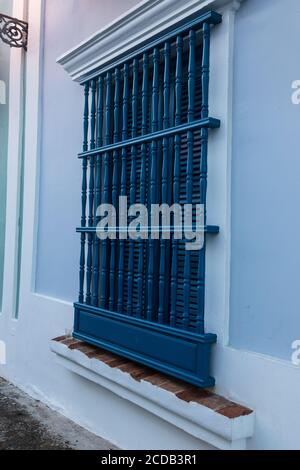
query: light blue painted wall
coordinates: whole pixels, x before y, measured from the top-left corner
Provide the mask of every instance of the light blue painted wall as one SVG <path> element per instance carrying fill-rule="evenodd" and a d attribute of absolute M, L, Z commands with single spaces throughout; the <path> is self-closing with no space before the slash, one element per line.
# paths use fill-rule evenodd
<path fill-rule="evenodd" d="M 246 0 L 237 15 L 235 39 L 232 189 L 232 261 L 231 284 L 230 339 L 234 346 L 289 359 L 291 355 L 291 341 L 300 338 L 300 249 L 299 245 L 300 217 L 300 149 L 300 107 L 291 104 L 291 82 L 300 78 L 300 0 Z"/>
<path fill-rule="evenodd" d="M 1 83 L 0 112 L 0 312 L 2 307 L 4 257 L 5 239 L 6 200 L 7 180 L 7 156 L 8 134 L 8 121 L 9 117 L 8 108 L 9 78 L 10 56 L 10 50 L 9 46 L 0 41 L 0 79 Z M 11 0 L 0 0 L 0 12 L 11 16 L 12 4 Z"/>
<path fill-rule="evenodd" d="M 42 117 L 42 142 L 40 158 L 40 190 L 36 289 L 39 293 L 70 301 L 76 300 L 78 292 L 78 275 L 80 240 L 75 231 L 80 222 L 80 203 L 81 167 L 80 162 L 76 157 L 82 146 L 82 118 L 83 100 L 81 87 L 71 81 L 66 72 L 56 62 L 57 57 L 93 33 L 136 4 L 139 0 L 46 0 L 45 25 L 44 58 L 42 101 L 43 112 Z"/>
<path fill-rule="evenodd" d="M 300 195 L 300 159 L 297 152 L 300 127 L 300 107 L 291 104 L 291 81 L 300 78 L 300 2 L 295 0 L 246 0 L 237 15 L 235 41 L 234 104 L 232 182 L 232 263 L 231 286 L 230 337 L 232 345 L 289 359 L 291 352 L 290 343 L 300 336 L 300 305 L 298 271 L 300 264 L 300 252 L 298 248 L 297 229 L 300 225 L 297 218 Z M 55 60 L 59 55 L 135 4 L 136 0 L 63 0 L 47 0 L 45 28 L 42 145 L 40 159 L 40 206 L 39 215 L 36 289 L 40 293 L 71 301 L 77 298 L 79 239 L 74 230 L 80 219 L 80 164 L 76 158 L 82 139 L 82 99 L 80 87 L 72 82 Z"/>

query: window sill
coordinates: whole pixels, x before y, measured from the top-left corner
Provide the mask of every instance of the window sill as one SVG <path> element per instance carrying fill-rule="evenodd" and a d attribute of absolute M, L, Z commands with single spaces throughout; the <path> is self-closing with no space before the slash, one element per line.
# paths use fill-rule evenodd
<path fill-rule="evenodd" d="M 51 349 L 56 355 L 57 362 L 73 372 L 105 388 L 179 428 L 191 435 L 219 449 L 246 449 L 246 440 L 252 436 L 254 431 L 254 412 L 215 394 L 208 390 L 199 389 L 183 382 L 168 377 L 138 364 L 72 338 L 60 337 L 51 341 Z"/>

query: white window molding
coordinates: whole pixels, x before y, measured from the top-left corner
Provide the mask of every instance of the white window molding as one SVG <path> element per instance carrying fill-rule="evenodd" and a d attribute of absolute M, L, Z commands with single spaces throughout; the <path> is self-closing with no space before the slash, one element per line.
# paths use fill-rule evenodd
<path fill-rule="evenodd" d="M 226 4 L 234 2 L 227 0 L 187 0 L 183 2 L 182 0 L 143 0 L 134 7 L 75 47 L 68 51 L 56 60 L 63 66 L 73 80 L 82 82 L 88 78 L 90 74 L 94 72 L 98 69 L 106 66 L 116 58 L 121 56 L 137 46 L 145 43 L 155 36 L 190 17 L 205 11 L 212 9 L 218 9 L 223 8 Z M 243 0 L 235 0 L 234 3 L 238 3 Z"/>
<path fill-rule="evenodd" d="M 235 0 L 224 7 L 222 13 L 222 22 L 218 28 L 214 28 L 212 35 L 210 57 L 210 76 L 209 103 L 210 115 L 221 120 L 220 130 L 209 132 L 208 151 L 208 176 L 207 203 L 208 223 L 220 226 L 220 233 L 215 237 L 207 237 L 206 260 L 205 315 L 205 326 L 207 331 L 218 334 L 216 349 L 229 345 L 230 290 L 231 234 L 231 170 L 232 148 L 232 131 L 233 73 L 234 39 L 235 17 L 236 13 L 240 7 L 242 0 Z"/>

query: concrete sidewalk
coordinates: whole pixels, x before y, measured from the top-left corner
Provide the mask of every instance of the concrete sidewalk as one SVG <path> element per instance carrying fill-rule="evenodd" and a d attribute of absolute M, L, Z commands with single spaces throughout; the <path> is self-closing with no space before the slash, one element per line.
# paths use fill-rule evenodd
<path fill-rule="evenodd" d="M 0 450 L 55 450 L 62 449 L 99 450 L 116 449 L 113 445 L 89 432 L 46 406 L 40 402 L 33 399 L 6 381 L 0 378 Z"/>

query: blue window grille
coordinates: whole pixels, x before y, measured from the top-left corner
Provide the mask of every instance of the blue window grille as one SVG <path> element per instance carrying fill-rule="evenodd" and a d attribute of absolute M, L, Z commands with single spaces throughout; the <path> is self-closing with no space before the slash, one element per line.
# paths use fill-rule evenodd
<path fill-rule="evenodd" d="M 209 116 L 208 102 L 210 33 L 211 27 L 221 22 L 221 15 L 211 11 L 178 26 L 99 70 L 84 83 L 84 132 L 83 151 L 78 155 L 82 162 L 82 203 L 81 226 L 77 228 L 81 238 L 81 247 L 79 277 L 79 298 L 75 305 L 74 336 L 128 358 L 201 387 L 214 386 L 214 380 L 209 373 L 210 345 L 216 341 L 216 335 L 204 332 L 205 242 L 207 233 L 218 233 L 218 227 L 206 225 L 206 210 L 204 216 L 204 247 L 197 251 L 186 251 L 185 240 L 177 240 L 173 233 L 170 240 L 149 238 L 136 240 L 116 238 L 100 240 L 96 234 L 96 227 L 100 219 L 96 211 L 100 203 L 109 203 L 118 208 L 118 196 L 127 196 L 128 204 L 141 203 L 150 208 L 150 204 L 201 203 L 206 207 L 207 169 L 207 145 L 209 128 L 218 128 L 221 122 Z"/>

